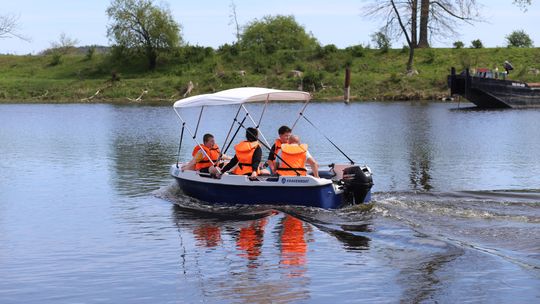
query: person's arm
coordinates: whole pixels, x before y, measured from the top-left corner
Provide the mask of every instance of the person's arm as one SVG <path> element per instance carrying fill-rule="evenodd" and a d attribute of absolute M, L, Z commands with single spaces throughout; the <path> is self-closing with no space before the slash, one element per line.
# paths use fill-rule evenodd
<path fill-rule="evenodd" d="M 196 160 L 195 158 L 191 158 L 193 159 L 189 162 L 181 166 L 181 171 L 190 170 L 195 170 L 195 166 Z"/>
<path fill-rule="evenodd" d="M 257 171 L 262 158 L 262 150 L 259 145 L 255 150 L 252 157 L 252 172 L 251 176 L 257 176 Z"/>
<path fill-rule="evenodd" d="M 232 168 L 238 163 L 238 159 L 236 155 L 229 161 L 229 162 L 221 171 L 222 174 L 228 171 Z"/>
<path fill-rule="evenodd" d="M 204 157 L 203 153 L 199 150 L 192 159 L 191 161 L 183 166 L 181 167 L 182 171 L 187 170 L 195 170 L 196 164 L 197 162 L 201 161 Z"/>
<path fill-rule="evenodd" d="M 319 178 L 318 169 L 318 165 L 316 161 L 311 157 L 307 159 L 307 161 L 310 166 L 312 170 L 313 176 L 317 178 Z"/>
<path fill-rule="evenodd" d="M 275 150 L 275 144 L 273 144 L 270 151 L 268 156 L 267 163 L 271 171 L 274 172 L 275 170 L 275 162 L 276 156 L 274 152 Z"/>

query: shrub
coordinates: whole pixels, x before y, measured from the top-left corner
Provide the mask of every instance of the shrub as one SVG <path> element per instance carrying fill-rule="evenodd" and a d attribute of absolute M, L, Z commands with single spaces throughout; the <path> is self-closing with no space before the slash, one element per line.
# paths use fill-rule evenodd
<path fill-rule="evenodd" d="M 409 46 L 407 45 L 403 45 L 403 46 L 400 52 L 402 53 L 400 54 L 408 54 L 409 52 Z"/>
<path fill-rule="evenodd" d="M 56 51 L 52 53 L 51 60 L 49 64 L 50 66 L 54 66 L 59 65 L 62 61 L 62 53 L 60 52 Z"/>
<path fill-rule="evenodd" d="M 392 83 L 396 84 L 400 83 L 402 79 L 399 75 L 395 73 L 391 73 L 391 74 L 388 81 Z"/>
<path fill-rule="evenodd" d="M 533 47 L 533 42 L 529 36 L 529 35 L 524 32 L 524 30 L 516 30 L 518 31 L 514 31 L 510 34 L 505 37 L 508 43 L 508 47 L 514 47 L 529 48 Z"/>
<path fill-rule="evenodd" d="M 464 47 L 464 43 L 461 41 L 457 41 L 453 43 L 453 47 L 456 49 L 460 49 Z"/>
<path fill-rule="evenodd" d="M 431 64 L 435 61 L 436 57 L 434 50 L 430 49 L 428 49 L 426 53 L 426 60 L 425 58 L 424 63 Z"/>
<path fill-rule="evenodd" d="M 308 71 L 304 74 L 303 82 L 303 86 L 304 90 L 316 91 L 322 88 L 323 73 L 319 71 L 310 71 L 312 70 Z"/>
<path fill-rule="evenodd" d="M 94 47 L 96 46 L 90 46 L 87 50 L 85 57 L 85 59 L 89 61 L 90 60 L 92 59 L 95 53 L 96 48 Z"/>
<path fill-rule="evenodd" d="M 345 50 L 354 57 L 363 57 L 365 52 L 364 47 L 361 45 L 354 45 L 356 46 L 347 47 Z"/>
<path fill-rule="evenodd" d="M 483 45 L 480 39 L 476 39 L 476 40 L 471 41 L 471 48 L 478 49 L 483 48 Z"/>

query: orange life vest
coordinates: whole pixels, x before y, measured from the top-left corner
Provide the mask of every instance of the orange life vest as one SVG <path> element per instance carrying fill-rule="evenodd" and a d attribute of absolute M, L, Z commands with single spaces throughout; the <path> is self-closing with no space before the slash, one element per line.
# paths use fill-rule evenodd
<path fill-rule="evenodd" d="M 277 139 L 276 139 L 274 144 L 275 148 L 273 152 L 275 156 L 276 155 L 277 155 L 281 148 L 282 144 L 281 140 L 279 138 Z"/>
<path fill-rule="evenodd" d="M 248 142 L 250 141 L 243 141 L 235 146 L 236 156 L 238 160 L 238 165 L 233 172 L 234 174 L 241 175 L 248 174 L 252 173 L 252 158 L 254 153 L 256 149 L 259 145 L 258 141 Z"/>
<path fill-rule="evenodd" d="M 199 170 L 213 166 L 212 165 L 212 164 L 208 158 L 207 155 L 211 157 L 210 158 L 214 164 L 216 163 L 219 157 L 220 153 L 219 147 L 218 146 L 214 144 L 213 148 L 209 148 L 204 145 L 199 146 L 199 145 L 195 146 L 192 153 L 192 156 L 194 156 L 200 151 L 200 147 L 202 147 L 206 153 L 205 155 L 203 152 L 203 158 L 196 163 L 195 166 L 195 170 Z"/>
<path fill-rule="evenodd" d="M 307 170 L 305 167 L 306 155 L 308 147 L 307 144 L 282 144 L 281 147 L 281 158 L 282 160 L 277 171 L 278 174 L 284 176 L 296 176 L 298 172 L 301 176 L 305 176 L 307 174 Z"/>

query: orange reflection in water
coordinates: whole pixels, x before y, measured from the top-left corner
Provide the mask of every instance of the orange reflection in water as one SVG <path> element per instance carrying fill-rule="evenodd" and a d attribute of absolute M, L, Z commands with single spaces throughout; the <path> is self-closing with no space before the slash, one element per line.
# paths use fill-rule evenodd
<path fill-rule="evenodd" d="M 264 229 L 267 222 L 266 218 L 254 221 L 247 227 L 241 228 L 236 242 L 237 248 L 238 248 L 246 252 L 239 255 L 249 259 L 250 260 L 255 260 L 261 253 L 261 248 L 263 243 Z"/>
<path fill-rule="evenodd" d="M 296 218 L 287 214 L 283 221 L 283 230 L 281 236 L 281 264 L 295 266 L 301 266 L 305 265 L 306 261 L 307 244 L 305 240 L 303 222 Z"/>
<path fill-rule="evenodd" d="M 216 226 L 212 225 L 203 225 L 194 229 L 193 233 L 196 240 L 198 246 L 204 246 L 210 248 L 215 247 L 222 242 L 220 228 Z"/>

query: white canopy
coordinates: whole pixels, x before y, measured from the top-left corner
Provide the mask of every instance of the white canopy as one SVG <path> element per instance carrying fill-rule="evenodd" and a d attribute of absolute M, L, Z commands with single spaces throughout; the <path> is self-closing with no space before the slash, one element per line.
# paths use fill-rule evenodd
<path fill-rule="evenodd" d="M 278 101 L 308 101 L 311 97 L 309 93 L 300 91 L 292 91 L 271 89 L 254 87 L 243 87 L 241 88 L 230 89 L 210 94 L 205 94 L 194 96 L 179 100 L 174 103 L 175 108 L 189 107 L 208 106 L 222 105 L 239 104 L 251 102 Z"/>

